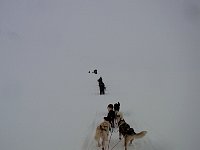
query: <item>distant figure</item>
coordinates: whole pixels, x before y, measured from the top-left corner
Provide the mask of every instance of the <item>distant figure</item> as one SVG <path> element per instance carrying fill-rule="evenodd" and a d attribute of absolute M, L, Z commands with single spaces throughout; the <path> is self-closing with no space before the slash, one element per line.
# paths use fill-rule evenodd
<path fill-rule="evenodd" d="M 114 128 L 115 127 L 114 123 L 115 117 L 115 113 L 113 109 L 113 104 L 109 104 L 107 107 L 108 111 L 107 119 L 108 118 L 111 125 L 111 128 Z"/>
<path fill-rule="evenodd" d="M 97 69 L 95 69 L 92 73 L 97 74 Z M 91 73 L 90 71 L 87 73 Z"/>
<path fill-rule="evenodd" d="M 97 80 L 99 83 L 99 85 L 100 95 L 104 95 L 105 93 L 105 89 L 106 89 L 105 85 L 102 80 L 102 77 L 101 77 Z"/>
<path fill-rule="evenodd" d="M 97 74 L 97 69 L 96 69 L 91 73 Z"/>

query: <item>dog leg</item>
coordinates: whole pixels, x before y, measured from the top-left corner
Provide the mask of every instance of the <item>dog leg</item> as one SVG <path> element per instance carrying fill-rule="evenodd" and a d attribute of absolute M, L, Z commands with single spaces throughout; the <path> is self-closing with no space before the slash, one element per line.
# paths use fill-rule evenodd
<path fill-rule="evenodd" d="M 128 142 L 127 141 L 127 137 L 125 135 L 124 140 L 124 142 L 125 150 L 127 150 L 127 146 Z"/>
<path fill-rule="evenodd" d="M 121 140 L 121 135 L 122 135 L 119 131 L 119 140 Z"/>
<path fill-rule="evenodd" d="M 100 138 L 96 139 L 97 141 L 97 146 L 100 147 L 101 146 L 100 142 Z"/>
<path fill-rule="evenodd" d="M 102 146 L 101 145 L 99 141 L 98 142 L 98 147 Z"/>
<path fill-rule="evenodd" d="M 133 149 L 137 149 L 135 147 L 134 139 L 135 138 L 131 139 L 129 145 L 132 145 Z"/>
<path fill-rule="evenodd" d="M 104 150 L 105 145 L 105 141 L 103 139 L 102 144 L 102 150 Z"/>
<path fill-rule="evenodd" d="M 130 140 L 130 143 L 129 144 L 131 145 L 133 141 L 134 140 Z"/>
<path fill-rule="evenodd" d="M 104 136 L 102 139 L 102 150 L 106 150 L 107 148 L 107 138 Z"/>
<path fill-rule="evenodd" d="M 127 143 L 125 141 L 125 150 L 127 150 Z"/>
<path fill-rule="evenodd" d="M 107 150 L 108 145 L 107 144 L 108 141 L 103 140 L 102 143 L 102 150 Z"/>

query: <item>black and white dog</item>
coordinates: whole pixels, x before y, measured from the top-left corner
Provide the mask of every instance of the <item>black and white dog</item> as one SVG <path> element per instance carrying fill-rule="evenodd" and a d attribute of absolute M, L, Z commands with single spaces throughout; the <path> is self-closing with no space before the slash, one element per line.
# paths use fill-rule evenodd
<path fill-rule="evenodd" d="M 135 132 L 133 128 L 131 128 L 129 124 L 125 121 L 121 112 L 118 112 L 117 121 L 119 129 L 119 138 L 121 141 L 121 136 L 125 137 L 124 138 L 124 142 L 125 150 L 127 150 L 127 147 L 129 143 L 132 144 L 132 141 L 135 139 L 141 138 L 145 136 L 147 133 L 147 131 L 142 131 L 138 133 Z"/>

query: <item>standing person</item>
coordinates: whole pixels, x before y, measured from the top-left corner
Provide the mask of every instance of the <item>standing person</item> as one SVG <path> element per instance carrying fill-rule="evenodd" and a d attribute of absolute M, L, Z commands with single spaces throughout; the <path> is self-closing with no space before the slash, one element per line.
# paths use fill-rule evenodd
<path fill-rule="evenodd" d="M 109 118 L 109 121 L 111 125 L 111 129 L 112 128 L 116 127 L 114 125 L 115 116 L 115 113 L 113 109 L 113 104 L 110 104 L 107 106 L 108 112 L 107 118 Z"/>
<path fill-rule="evenodd" d="M 99 83 L 100 95 L 104 95 L 105 93 L 105 85 L 102 80 L 102 77 L 101 77 L 97 80 Z"/>

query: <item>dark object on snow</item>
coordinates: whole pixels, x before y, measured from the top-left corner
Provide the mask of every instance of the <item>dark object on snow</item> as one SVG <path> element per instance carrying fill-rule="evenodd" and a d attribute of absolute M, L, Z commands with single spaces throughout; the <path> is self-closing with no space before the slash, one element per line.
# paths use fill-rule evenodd
<path fill-rule="evenodd" d="M 114 106 L 114 111 L 119 111 L 120 107 L 120 103 L 118 102 L 119 103 L 115 103 Z"/>
<path fill-rule="evenodd" d="M 99 85 L 100 95 L 104 95 L 105 93 L 105 89 L 106 89 L 105 85 L 102 80 L 102 77 L 101 77 L 97 80 L 99 83 Z"/>
<path fill-rule="evenodd" d="M 97 69 L 96 69 L 92 72 L 89 71 L 88 73 L 92 73 L 97 74 Z"/>
<path fill-rule="evenodd" d="M 97 70 L 96 69 L 91 73 L 97 74 Z"/>

